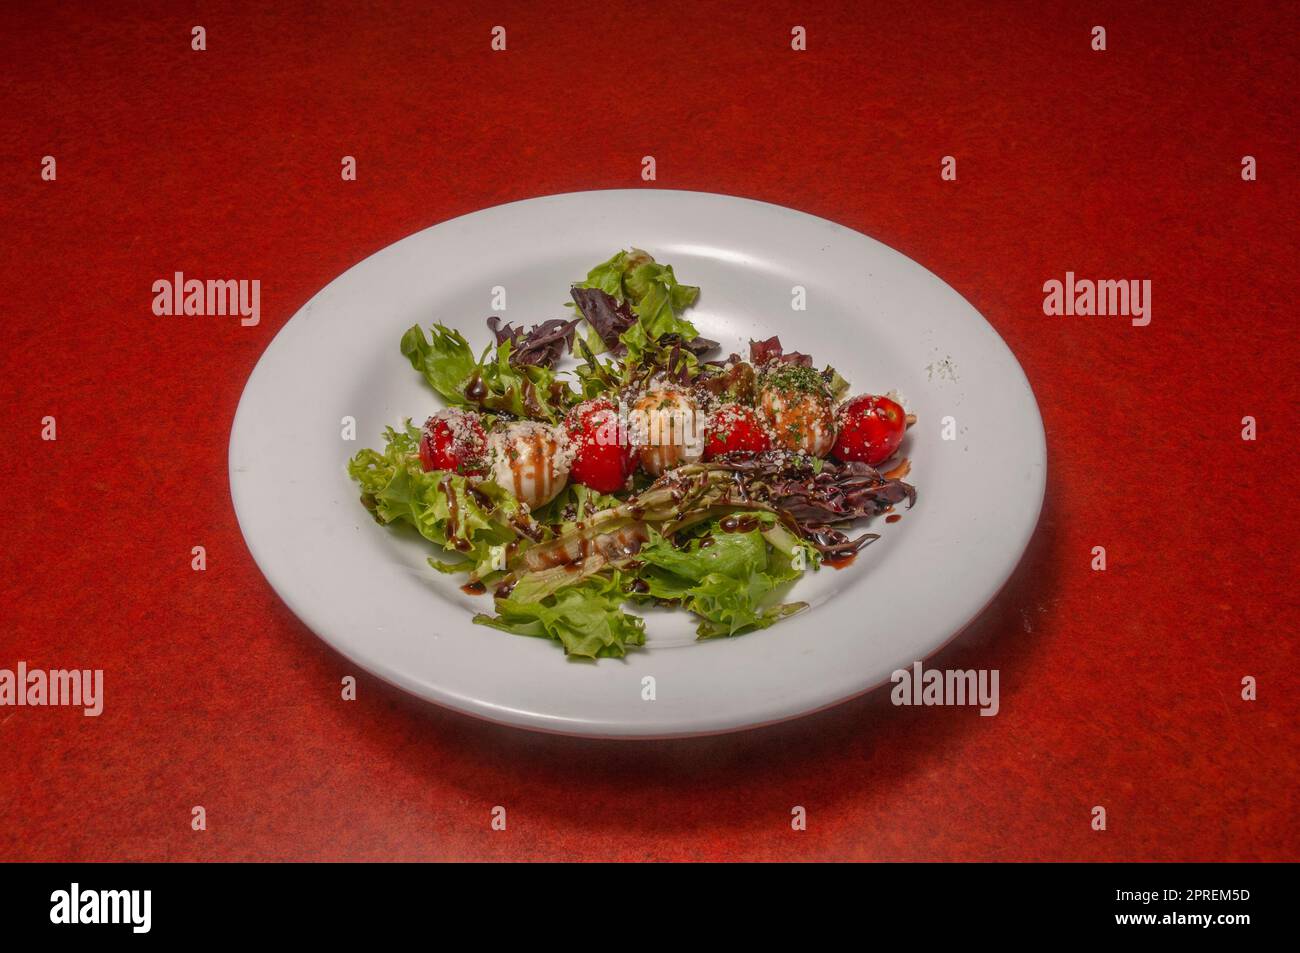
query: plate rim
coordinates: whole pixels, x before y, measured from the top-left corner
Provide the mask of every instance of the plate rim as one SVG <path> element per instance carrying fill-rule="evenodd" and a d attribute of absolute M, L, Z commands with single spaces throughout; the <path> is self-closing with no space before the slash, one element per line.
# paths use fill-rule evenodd
<path fill-rule="evenodd" d="M 827 218 L 760 199 L 701 190 L 606 188 L 550 193 L 479 208 L 422 227 L 400 237 L 346 267 L 313 293 L 279 328 L 263 348 L 243 385 L 230 428 L 227 452 L 228 489 L 241 536 L 257 568 L 273 592 L 314 636 L 359 668 L 408 695 L 467 716 L 510 727 L 556 735 L 626 741 L 712 736 L 754 730 L 824 711 L 874 691 L 890 681 L 885 677 L 837 698 L 772 717 L 719 727 L 640 731 L 634 723 L 591 723 L 499 706 L 440 687 L 433 688 L 361 656 L 345 640 L 337 639 L 307 620 L 310 613 L 286 588 L 276 584 L 263 551 L 250 535 L 247 503 L 241 512 L 241 481 L 236 464 L 238 436 L 250 409 L 250 386 L 269 361 L 277 343 L 295 321 L 309 312 L 316 299 L 348 275 L 401 244 L 426 233 L 489 212 L 500 212 L 517 206 L 611 194 L 644 197 L 648 195 L 689 196 L 744 204 L 796 215 L 878 245 L 901 258 L 956 295 L 1001 348 L 1018 374 L 1036 425 L 1032 429 L 1033 516 L 1012 547 L 1015 553 L 982 604 L 962 623 L 920 657 L 930 659 L 966 632 L 1000 596 L 1021 564 L 1041 522 L 1047 487 L 1048 456 L 1041 407 L 1024 367 L 995 326 L 954 287 L 913 257 L 863 232 Z"/>

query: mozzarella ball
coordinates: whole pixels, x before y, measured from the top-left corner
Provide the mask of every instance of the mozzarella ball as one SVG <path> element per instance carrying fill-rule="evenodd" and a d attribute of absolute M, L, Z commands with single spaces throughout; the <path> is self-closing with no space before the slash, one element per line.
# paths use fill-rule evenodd
<path fill-rule="evenodd" d="M 536 509 L 553 499 L 566 484 L 573 454 L 563 429 L 532 421 L 524 421 L 501 426 L 493 430 L 488 439 L 489 460 L 491 465 L 490 478 L 531 509 Z"/>
<path fill-rule="evenodd" d="M 793 364 L 783 364 L 766 373 L 759 389 L 759 406 L 769 425 L 775 446 L 791 451 L 800 451 L 823 458 L 835 444 L 836 434 L 833 400 L 826 384 L 817 370 Z"/>
<path fill-rule="evenodd" d="M 696 462 L 702 457 L 704 443 L 703 419 L 696 402 L 688 392 L 672 387 L 660 387 L 646 392 L 634 403 L 629 420 L 629 429 L 639 452 L 639 459 L 646 472 L 657 477 L 667 470 L 684 463 Z"/>

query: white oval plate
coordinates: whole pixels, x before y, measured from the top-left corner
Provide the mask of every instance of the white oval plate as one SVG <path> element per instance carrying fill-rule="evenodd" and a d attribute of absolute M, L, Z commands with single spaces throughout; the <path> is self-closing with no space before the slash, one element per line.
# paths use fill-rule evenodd
<path fill-rule="evenodd" d="M 1024 373 L 1000 337 L 960 295 L 924 268 L 880 243 L 832 222 L 766 203 L 704 193 L 628 189 L 556 195 L 487 209 L 421 231 L 379 252 L 335 279 L 286 324 L 268 347 L 246 385 L 233 425 L 229 459 L 233 502 L 249 549 L 273 587 L 305 624 L 356 665 L 419 697 L 494 721 L 553 732 L 611 737 L 666 737 L 729 731 L 788 719 L 857 696 L 945 644 L 985 607 L 1014 570 L 1037 523 L 1045 485 L 1045 441 L 1039 411 Z M 845 569 L 806 573 L 789 596 L 812 607 L 760 633 L 697 643 L 686 612 L 657 610 L 647 613 L 647 646 L 618 661 L 568 662 L 557 644 L 471 624 L 475 611 L 490 611 L 490 597 L 463 595 L 458 582 L 427 567 L 430 547 L 416 536 L 377 525 L 360 504 L 344 465 L 361 446 L 378 446 L 383 426 L 423 419 L 442 405 L 398 351 L 404 329 L 440 320 L 461 330 L 477 350 L 487 343 L 492 288 L 507 288 L 507 321 L 528 324 L 564 314 L 569 284 L 616 250 L 641 246 L 702 292 L 690 319 L 727 351 L 746 353 L 747 341 L 778 334 L 786 347 L 835 366 L 858 392 L 897 392 L 919 420 L 904 444 L 919 502 L 895 524 L 872 521 L 882 536 Z M 357 419 L 357 441 L 341 440 L 341 420 Z M 792 310 L 793 287 L 806 288 L 807 310 Z M 643 700 L 642 679 L 655 677 L 655 700 Z M 956 439 L 942 440 L 942 420 L 953 417 Z"/>

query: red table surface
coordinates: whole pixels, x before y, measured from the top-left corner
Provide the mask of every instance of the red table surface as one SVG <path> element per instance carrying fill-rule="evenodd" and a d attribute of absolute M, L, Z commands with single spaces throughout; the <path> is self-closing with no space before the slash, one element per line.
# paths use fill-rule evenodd
<path fill-rule="evenodd" d="M 545 11 L 542 5 L 158 4 L 7 4 L 2 12 L 5 289 L 0 410 L 5 432 L 0 667 L 104 668 L 105 712 L 96 719 L 66 708 L 0 708 L 0 858 L 21 860 L 466 859 L 1279 860 L 1300 858 L 1296 741 L 1296 7 L 1259 4 L 814 4 L 605 3 Z M 833 219 L 885 242 L 932 269 L 985 315 L 1020 358 L 1043 411 L 1049 450 L 1048 494 L 1040 527 L 1016 576 L 980 621 L 930 664 L 1001 670 L 1001 710 L 894 708 L 885 690 L 784 726 L 708 739 L 629 744 L 561 738 L 505 729 L 417 702 L 357 671 L 317 640 L 271 591 L 245 549 L 230 502 L 226 455 L 232 415 L 251 368 L 283 322 L 341 271 L 403 236 L 456 215 L 530 196 L 618 186 L 693 189 L 758 198 Z M 263 320 L 153 316 L 151 283 L 174 273 L 261 279 Z M 1069 271 L 1095 278 L 1150 278 L 1154 320 L 1043 316 L 1043 282 Z M 340 700 L 344 675 L 359 676 L 358 700 Z M 790 50 L 791 26 L 807 27 L 807 52 Z M 495 24 L 507 26 L 507 52 L 488 49 Z M 942 156 L 957 157 L 958 181 L 940 180 Z M 341 156 L 357 157 L 358 180 L 341 181 Z M 207 547 L 207 571 L 190 570 L 192 546 Z M 645 154 L 657 157 L 657 182 L 639 179 Z M 1242 181 L 1242 156 L 1257 157 L 1258 181 Z M 1092 26 L 1107 27 L 1107 51 L 1090 49 Z M 57 180 L 40 180 L 42 156 L 57 157 Z M 190 50 L 193 25 L 206 27 L 207 51 Z M 1258 440 L 1240 438 L 1244 415 L 1258 419 Z M 191 830 L 192 806 L 206 808 L 207 831 Z M 1241 699 L 1242 677 L 1257 678 L 1258 700 Z M 44 416 L 57 418 L 57 441 L 40 439 Z M 791 830 L 793 806 L 807 809 L 807 831 Z M 1107 548 L 1108 570 L 1089 568 L 1096 545 Z M 495 805 L 507 807 L 507 830 L 489 827 Z M 1091 829 L 1093 806 L 1106 807 L 1107 830 Z"/>

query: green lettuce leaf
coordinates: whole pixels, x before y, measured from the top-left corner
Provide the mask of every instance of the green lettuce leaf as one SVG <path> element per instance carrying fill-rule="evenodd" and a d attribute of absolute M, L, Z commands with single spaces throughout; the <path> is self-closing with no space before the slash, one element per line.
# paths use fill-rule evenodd
<path fill-rule="evenodd" d="M 778 587 L 802 574 L 797 565 L 813 565 L 805 556 L 795 559 L 802 542 L 789 543 L 786 551 L 768 543 L 768 534 L 786 544 L 787 539 L 772 532 L 779 527 L 770 514 L 757 514 L 761 527 L 743 532 L 724 532 L 719 521 L 713 523 L 707 535 L 694 538 L 683 548 L 674 547 L 670 541 L 655 533 L 636 557 L 648 565 L 642 575 L 652 597 L 681 601 L 684 607 L 702 618 L 696 632 L 700 639 L 733 635 L 764 628 L 807 606 L 803 603 L 770 605 L 772 595 Z"/>
<path fill-rule="evenodd" d="M 699 293 L 699 287 L 680 284 L 675 277 L 672 266 L 660 264 L 644 251 L 634 249 L 616 253 L 611 259 L 594 267 L 580 287 L 600 288 L 620 302 L 627 301 L 638 318 L 637 322 L 619 337 L 628 350 L 627 365 L 636 366 L 646 351 L 654 349 L 663 335 L 676 334 L 686 342 L 698 337 L 698 331 L 691 322 L 681 317 L 681 313 L 696 303 Z"/>
<path fill-rule="evenodd" d="M 677 549 L 666 539 L 656 534 L 637 556 L 641 560 L 691 582 L 698 582 L 713 574 L 722 574 L 740 579 L 764 570 L 768 561 L 766 544 L 760 532 L 727 533 L 722 531 L 716 520 L 710 537 L 712 545 L 704 545 L 704 537 L 695 537 L 685 548 Z"/>
<path fill-rule="evenodd" d="M 740 580 L 720 574 L 711 574 L 692 589 L 688 607 L 703 619 L 697 628 L 697 636 L 701 639 L 731 636 L 768 627 L 781 619 L 806 607 L 806 603 L 790 603 L 761 608 L 757 603 L 774 588 L 773 580 L 765 574 L 758 574 L 746 580 Z"/>
<path fill-rule="evenodd" d="M 490 346 L 476 360 L 463 336 L 457 331 L 435 323 L 428 339 L 420 326 L 412 326 L 402 337 L 400 349 L 416 370 L 421 372 L 431 387 L 453 406 L 470 407 L 492 412 L 504 412 L 523 418 L 554 422 L 559 419 L 567 405 L 577 400 L 577 395 L 566 383 L 558 383 L 555 370 L 534 365 L 516 366 L 510 364 L 511 342 Z"/>
<path fill-rule="evenodd" d="M 436 323 L 431 330 L 431 339 L 427 339 L 421 326 L 413 326 L 404 333 L 400 343 L 400 350 L 416 370 L 421 372 L 431 387 L 447 401 L 456 406 L 465 406 L 470 403 L 464 391 L 479 366 L 465 338 L 457 331 Z"/>
<path fill-rule="evenodd" d="M 523 600 L 512 597 L 495 599 L 496 616 L 477 614 L 473 622 L 516 634 L 552 639 L 562 645 L 567 656 L 590 659 L 625 656 L 628 647 L 644 645 L 645 636 L 643 619 L 622 610 L 620 606 L 626 598 L 623 575 L 616 572 L 610 578 L 594 577 L 579 585 L 565 588 L 541 600 Z"/>
<path fill-rule="evenodd" d="M 407 420 L 403 430 L 385 429 L 385 450 L 363 449 L 348 464 L 348 473 L 361 487 L 363 503 L 381 524 L 402 523 L 412 526 L 423 537 L 463 557 L 454 563 L 430 559 L 431 566 L 443 571 L 473 570 L 479 579 L 503 567 L 503 547 L 517 538 L 509 521 L 520 512 L 520 504 L 508 491 L 489 481 L 475 481 L 447 471 L 424 471 L 418 457 L 420 429 Z"/>
<path fill-rule="evenodd" d="M 608 260 L 590 269 L 585 280 L 579 283 L 579 287 L 597 288 L 612 296 L 621 303 L 628 298 L 623 281 L 628 266 L 629 252 L 620 251 Z"/>
<path fill-rule="evenodd" d="M 822 372 L 823 376 L 827 379 L 828 387 L 833 398 L 837 402 L 843 399 L 847 394 L 850 388 L 849 382 L 832 367 L 828 365 Z"/>

